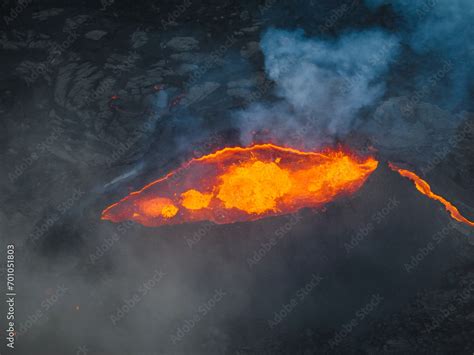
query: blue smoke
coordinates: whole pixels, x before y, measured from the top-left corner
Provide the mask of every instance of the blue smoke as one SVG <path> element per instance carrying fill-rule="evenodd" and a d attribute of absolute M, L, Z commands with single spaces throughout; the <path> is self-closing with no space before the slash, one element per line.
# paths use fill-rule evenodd
<path fill-rule="evenodd" d="M 277 29 L 269 29 L 263 36 L 260 44 L 265 58 L 265 69 L 268 77 L 274 81 L 276 86 L 276 94 L 280 100 L 270 105 L 254 104 L 248 110 L 238 113 L 244 143 L 250 143 L 253 132 L 260 130 L 270 130 L 269 136 L 279 143 L 316 147 L 330 143 L 333 138 L 346 136 L 357 123 L 360 110 L 376 103 L 383 95 L 386 87 L 384 77 L 388 71 L 391 63 L 399 52 L 399 41 L 397 37 L 378 29 L 374 29 L 360 32 L 347 33 L 335 40 L 324 40 L 307 38 L 301 30 L 291 32 Z"/>
<path fill-rule="evenodd" d="M 368 6 L 374 8 L 384 4 L 391 4 L 395 11 L 401 14 L 404 21 L 399 34 L 410 46 L 414 52 L 422 56 L 425 61 L 425 68 L 434 72 L 446 62 L 451 63 L 453 68 L 448 75 L 447 82 L 440 83 L 433 92 L 434 97 L 437 91 L 447 108 L 472 109 L 469 97 L 474 77 L 474 0 L 424 0 L 420 1 L 400 0 L 385 1 L 381 0 L 365 0 Z M 418 86 L 423 85 L 423 80 L 428 76 L 427 72 L 424 78 L 420 78 Z"/>

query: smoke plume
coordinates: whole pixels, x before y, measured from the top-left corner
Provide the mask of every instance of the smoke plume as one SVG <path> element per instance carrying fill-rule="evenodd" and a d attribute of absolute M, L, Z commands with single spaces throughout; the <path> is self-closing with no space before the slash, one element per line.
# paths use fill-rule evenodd
<path fill-rule="evenodd" d="M 261 46 L 265 59 L 265 69 L 268 77 L 275 82 L 275 93 L 278 98 L 277 103 L 265 104 L 260 103 L 251 105 L 248 109 L 238 114 L 238 119 L 241 124 L 244 143 L 250 143 L 254 132 L 266 129 L 270 137 L 280 143 L 315 147 L 330 143 L 330 140 L 346 135 L 356 123 L 361 109 L 373 105 L 384 94 L 386 86 L 384 76 L 388 71 L 390 64 L 399 52 L 399 41 L 397 37 L 378 29 L 347 33 L 334 40 L 323 40 L 315 38 L 306 38 L 302 30 L 292 31 L 270 29 L 263 35 Z"/>

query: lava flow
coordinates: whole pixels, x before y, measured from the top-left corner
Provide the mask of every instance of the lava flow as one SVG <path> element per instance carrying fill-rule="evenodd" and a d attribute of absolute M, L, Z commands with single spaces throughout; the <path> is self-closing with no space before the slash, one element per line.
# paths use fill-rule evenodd
<path fill-rule="evenodd" d="M 423 194 L 432 199 L 438 201 L 444 205 L 446 209 L 450 214 L 453 219 L 471 226 L 474 226 L 474 222 L 471 221 L 462 216 L 457 208 L 444 198 L 443 197 L 433 193 L 429 184 L 417 175 L 409 170 L 403 169 L 399 167 L 392 163 L 389 163 L 389 167 L 394 171 L 398 172 L 402 176 L 407 178 L 414 182 L 416 189 Z"/>
<path fill-rule="evenodd" d="M 116 222 L 132 220 L 146 226 L 157 226 L 169 224 L 179 224 L 205 220 L 220 224 L 257 220 L 265 217 L 291 213 L 305 207 L 317 208 L 342 195 L 348 195 L 359 189 L 371 173 L 376 169 L 378 162 L 372 157 L 363 158 L 342 150 L 327 150 L 323 152 L 304 152 L 271 144 L 262 144 L 249 147 L 225 148 L 216 152 L 190 161 L 164 177 L 149 184 L 139 191 L 133 192 L 118 202 L 105 209 L 102 214 L 102 219 Z"/>

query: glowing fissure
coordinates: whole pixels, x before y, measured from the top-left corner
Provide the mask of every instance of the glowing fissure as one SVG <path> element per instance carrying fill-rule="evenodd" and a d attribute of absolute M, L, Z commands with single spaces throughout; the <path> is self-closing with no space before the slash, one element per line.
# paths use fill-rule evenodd
<path fill-rule="evenodd" d="M 133 192 L 120 201 L 106 208 L 102 214 L 102 219 L 117 222 L 125 220 L 132 220 L 147 226 L 157 226 L 207 220 L 220 224 L 257 220 L 265 217 L 291 213 L 305 207 L 317 208 L 343 195 L 347 195 L 356 192 L 379 164 L 373 157 L 362 158 L 341 149 L 329 149 L 323 152 L 304 152 L 291 148 L 282 147 L 271 144 L 261 144 L 248 147 L 237 147 L 225 148 L 200 158 L 191 160 L 180 168 L 149 184 L 139 191 Z"/>
<path fill-rule="evenodd" d="M 451 217 L 457 221 L 464 223 L 470 226 L 474 226 L 474 223 L 463 216 L 461 214 L 457 208 L 443 197 L 432 192 L 430 185 L 424 180 L 414 173 L 408 170 L 403 169 L 392 163 L 389 163 L 389 167 L 394 171 L 398 172 L 400 175 L 409 179 L 414 183 L 417 190 L 428 197 L 441 203 L 445 206 L 446 210 L 450 213 Z"/>

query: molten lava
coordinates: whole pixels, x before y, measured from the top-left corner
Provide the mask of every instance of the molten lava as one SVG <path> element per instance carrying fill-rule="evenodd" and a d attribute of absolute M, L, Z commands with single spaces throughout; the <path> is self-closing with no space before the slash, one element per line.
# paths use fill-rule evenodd
<path fill-rule="evenodd" d="M 389 163 L 389 167 L 394 171 L 398 172 L 402 176 L 407 178 L 414 182 L 416 189 L 428 197 L 432 199 L 440 202 L 444 205 L 446 209 L 450 214 L 453 219 L 471 226 L 474 226 L 474 222 L 467 219 L 461 215 L 457 208 L 448 201 L 441 196 L 433 193 L 429 184 L 414 173 L 408 170 L 403 169 L 399 167 L 392 163 Z"/>
<path fill-rule="evenodd" d="M 348 195 L 359 189 L 371 173 L 376 169 L 378 162 L 372 157 L 362 158 L 341 150 L 328 150 L 324 152 L 304 152 L 271 144 L 262 144 L 249 147 L 225 148 L 214 153 L 190 161 L 164 177 L 149 184 L 139 191 L 133 192 L 120 201 L 106 208 L 102 214 L 102 219 L 117 222 L 125 220 L 132 220 L 147 226 L 156 226 L 208 220 L 220 224 L 257 220 L 265 217 L 291 213 L 305 207 L 317 208 L 342 195 Z"/>

